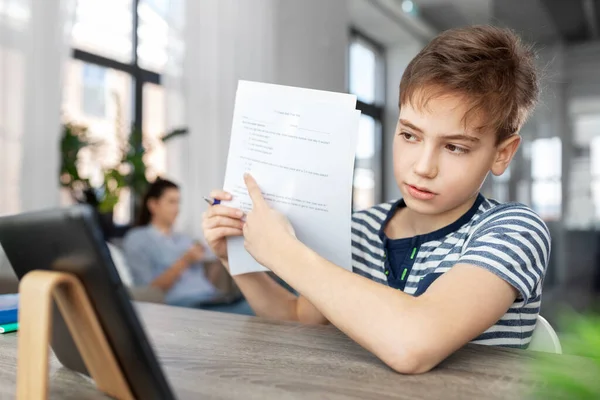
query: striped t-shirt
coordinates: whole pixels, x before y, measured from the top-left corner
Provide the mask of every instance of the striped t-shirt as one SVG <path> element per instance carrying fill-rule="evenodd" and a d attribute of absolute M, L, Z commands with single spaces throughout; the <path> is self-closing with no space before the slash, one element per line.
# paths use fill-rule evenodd
<path fill-rule="evenodd" d="M 376 282 L 403 290 L 407 294 L 417 296 L 425 292 L 432 282 L 455 265 L 462 263 L 482 267 L 498 276 L 516 288 L 519 295 L 503 317 L 472 342 L 479 344 L 523 348 L 528 346 L 540 310 L 542 285 L 549 259 L 550 247 L 550 236 L 546 225 L 536 213 L 526 206 L 518 203 L 502 204 L 479 195 L 471 209 L 455 222 L 434 232 L 405 239 L 390 240 L 383 231 L 386 224 L 399 208 L 406 206 L 403 200 L 382 204 L 354 213 L 352 224 L 352 261 L 353 271 Z M 401 254 L 400 260 L 393 258 L 394 254 Z"/>

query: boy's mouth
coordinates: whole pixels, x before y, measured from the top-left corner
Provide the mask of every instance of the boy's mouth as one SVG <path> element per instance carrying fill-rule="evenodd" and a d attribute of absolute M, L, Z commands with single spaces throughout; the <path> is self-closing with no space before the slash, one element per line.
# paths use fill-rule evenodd
<path fill-rule="evenodd" d="M 408 184 L 406 184 L 409 194 L 413 197 L 417 199 L 424 200 L 428 200 L 433 198 L 436 194 L 437 193 L 432 192 L 425 188 L 412 185 Z"/>

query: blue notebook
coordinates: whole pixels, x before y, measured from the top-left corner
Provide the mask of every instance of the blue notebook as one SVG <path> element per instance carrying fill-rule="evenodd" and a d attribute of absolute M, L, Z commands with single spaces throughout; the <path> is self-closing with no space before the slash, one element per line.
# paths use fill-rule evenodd
<path fill-rule="evenodd" d="M 0 325 L 18 322 L 18 294 L 4 294 L 0 296 Z"/>

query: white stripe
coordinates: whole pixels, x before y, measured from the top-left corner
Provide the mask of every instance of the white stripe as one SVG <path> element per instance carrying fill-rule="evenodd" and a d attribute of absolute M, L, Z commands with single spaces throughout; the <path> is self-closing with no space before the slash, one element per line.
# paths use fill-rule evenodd
<path fill-rule="evenodd" d="M 454 262 L 458 261 L 460 257 L 460 253 L 453 253 L 448 255 L 442 260 L 438 261 L 433 260 L 419 263 L 419 268 L 422 269 L 435 269 L 437 273 L 437 267 L 443 262 Z M 426 256 L 423 256 L 419 255 L 419 259 L 424 258 L 426 259 Z"/>
<path fill-rule="evenodd" d="M 508 326 L 500 325 L 494 325 L 484 332 L 485 333 L 500 333 L 504 332 L 519 333 L 523 333 L 532 331 L 535 327 L 536 326 L 530 325 L 528 326 L 526 325 Z"/>
<path fill-rule="evenodd" d="M 503 321 L 516 320 L 527 321 L 531 320 L 535 320 L 537 319 L 537 315 L 533 314 L 529 314 L 516 312 L 508 312 L 500 319 Z"/>
<path fill-rule="evenodd" d="M 527 342 L 517 338 L 493 338 L 491 339 L 478 340 L 474 340 L 470 343 L 476 344 L 487 345 L 491 346 L 514 345 L 521 346 Z"/>
<path fill-rule="evenodd" d="M 414 295 L 417 289 L 417 287 L 406 287 L 405 285 L 404 292 L 405 293 L 410 295 Z"/>
<path fill-rule="evenodd" d="M 541 301 L 535 301 L 537 302 L 528 303 L 526 306 L 522 307 L 524 309 L 535 309 L 540 307 L 541 303 Z"/>
<path fill-rule="evenodd" d="M 370 208 L 366 210 L 364 210 L 364 213 L 369 213 L 383 221 L 387 218 L 387 214 L 380 211 L 374 208 Z M 391 204 L 379 205 L 387 211 L 391 210 Z"/>

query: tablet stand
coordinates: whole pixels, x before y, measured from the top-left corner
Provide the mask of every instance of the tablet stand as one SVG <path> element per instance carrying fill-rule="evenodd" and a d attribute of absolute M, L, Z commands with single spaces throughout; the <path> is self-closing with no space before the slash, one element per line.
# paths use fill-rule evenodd
<path fill-rule="evenodd" d="M 122 400 L 133 400 L 134 398 L 113 352 L 110 347 L 84 288 L 75 275 L 69 273 L 40 270 L 34 270 L 25 275 L 19 285 L 19 315 L 17 377 L 17 400 L 40 400 L 48 398 L 48 363 L 52 318 L 52 300 L 55 300 L 87 369 L 99 390 L 112 397 Z"/>

